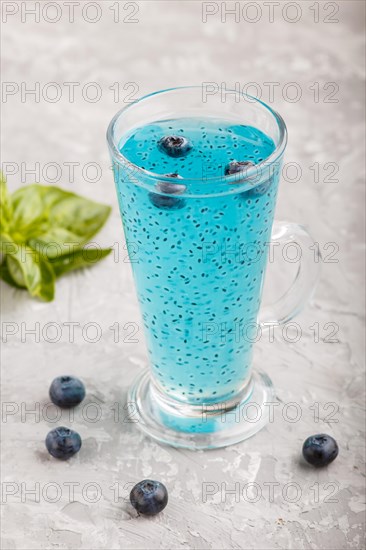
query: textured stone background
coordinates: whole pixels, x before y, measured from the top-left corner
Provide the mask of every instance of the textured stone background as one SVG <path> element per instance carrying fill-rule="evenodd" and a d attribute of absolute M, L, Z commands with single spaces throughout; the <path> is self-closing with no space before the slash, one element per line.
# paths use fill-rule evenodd
<path fill-rule="evenodd" d="M 2 472 L 5 491 L 14 490 L 3 505 L 3 549 L 193 548 L 198 549 L 364 549 L 363 450 L 364 409 L 363 228 L 364 175 L 363 42 L 364 2 L 318 2 L 320 22 L 314 22 L 314 3 L 299 1 L 296 8 L 276 7 L 274 23 L 268 22 L 268 7 L 258 1 L 263 14 L 257 23 L 246 22 L 242 13 L 238 23 L 230 16 L 222 23 L 219 13 L 202 22 L 202 2 L 148 1 L 120 5 L 120 23 L 113 22 L 112 1 L 99 2 L 102 17 L 94 25 L 81 17 L 81 5 L 75 7 L 75 21 L 69 24 L 67 7 L 60 1 L 61 17 L 57 23 L 46 22 L 56 14 L 52 5 L 38 23 L 30 14 L 21 22 L 21 9 L 34 7 L 34 2 L 7 2 L 20 10 L 2 25 L 3 80 L 32 87 L 38 81 L 42 90 L 49 81 L 60 84 L 63 96 L 55 103 L 17 93 L 2 103 L 3 127 L 2 161 L 17 164 L 19 172 L 7 178 L 12 191 L 21 185 L 21 167 L 58 163 L 62 170 L 58 184 L 114 206 L 111 218 L 98 239 L 104 245 L 120 244 L 120 260 L 117 264 L 112 256 L 92 269 L 66 277 L 58 283 L 56 300 L 50 304 L 39 303 L 2 284 L 2 323 L 17 322 L 18 332 L 2 343 L 2 399 L 19 407 L 19 412 L 3 420 Z M 325 243 L 337 243 L 336 263 L 323 263 L 320 283 L 312 302 L 297 320 L 303 332 L 300 341 L 290 344 L 278 330 L 273 344 L 264 337 L 256 346 L 256 361 L 269 372 L 276 387 L 279 404 L 273 422 L 252 439 L 223 450 L 196 453 L 163 447 L 142 436 L 134 424 L 126 423 L 123 405 L 128 385 L 147 360 L 141 332 L 129 343 L 124 323 L 140 321 L 128 263 L 123 261 L 123 239 L 105 140 L 106 125 L 132 91 L 135 98 L 153 90 L 204 81 L 225 82 L 229 87 L 256 82 L 264 101 L 269 101 L 267 82 L 276 82 L 273 106 L 283 114 L 290 132 L 286 161 L 299 163 L 303 174 L 297 183 L 282 181 L 276 217 L 308 224 L 326 256 Z M 98 402 L 103 418 L 91 423 L 95 408 L 76 410 L 73 424 L 85 441 L 80 455 L 67 463 L 56 462 L 45 453 L 43 439 L 54 424 L 45 414 L 21 416 L 20 410 L 46 404 L 48 386 L 53 377 L 65 372 L 78 374 L 87 384 L 89 402 Z M 147 476 L 165 481 L 171 500 L 163 514 L 151 520 L 137 518 L 125 501 L 129 485 Z M 326 470 L 313 471 L 298 460 L 304 437 L 322 430 L 335 436 L 341 445 L 339 459 Z M 98 323 L 103 334 L 97 343 L 86 342 L 81 329 L 89 322 Z M 83 98 L 80 89 L 89 82 L 98 82 L 102 98 L 94 103 Z M 296 82 L 302 91 L 300 101 L 292 102 L 282 96 L 288 82 Z M 295 424 L 282 416 L 289 401 L 300 405 L 301 417 Z M 91 184 L 92 170 L 83 178 L 82 167 L 96 161 L 103 169 L 99 181 Z M 42 332 L 49 322 L 57 323 L 62 335 L 57 343 L 50 342 L 56 332 Z M 68 100 L 65 82 L 79 82 L 74 103 Z M 204 482 L 216 483 L 217 493 L 203 501 Z M 68 341 L 68 322 L 79 323 L 73 344 Z M 21 333 L 40 322 L 40 339 Z M 324 324 L 337 323 L 336 343 L 326 342 L 331 327 Z M 121 97 L 116 103 L 110 86 L 119 81 Z M 138 5 L 137 23 L 122 22 Z M 313 162 L 320 163 L 320 183 L 314 183 Z M 64 163 L 76 162 L 74 183 Z M 311 326 L 319 322 L 320 342 L 315 342 Z M 55 172 L 50 169 L 38 179 L 48 184 Z M 114 342 L 113 323 L 120 323 L 120 341 Z M 77 482 L 74 497 L 70 499 L 66 483 Z M 337 163 L 339 170 L 330 183 L 331 164 Z M 256 482 L 259 500 L 246 487 Z M 314 422 L 314 403 L 319 403 L 319 422 Z M 40 497 L 26 494 L 26 490 L 39 487 Z M 296 16 L 300 6 L 300 19 L 293 24 L 285 20 Z M 320 91 L 318 103 L 313 99 L 317 81 Z M 38 178 L 23 173 L 26 184 Z M 120 496 L 115 499 L 114 484 L 119 484 Z M 59 423 L 72 424 L 65 414 Z M 119 418 L 115 418 L 117 402 L 121 405 Z M 240 495 L 226 493 L 231 490 L 236 486 Z M 95 18 L 92 7 L 85 17 Z"/>

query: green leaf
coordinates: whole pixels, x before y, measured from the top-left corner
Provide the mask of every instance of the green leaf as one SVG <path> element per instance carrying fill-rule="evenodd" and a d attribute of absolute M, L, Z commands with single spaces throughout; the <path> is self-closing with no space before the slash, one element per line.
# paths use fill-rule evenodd
<path fill-rule="evenodd" d="M 45 186 L 34 184 L 22 187 L 9 197 L 7 193 L 5 178 L 1 178 L 1 215 L 4 219 L 3 230 L 0 236 L 0 251 L 6 256 L 0 266 L 0 277 L 9 284 L 17 288 L 27 288 L 31 295 L 49 301 L 54 298 L 55 278 L 70 271 L 92 265 L 110 253 L 111 249 L 82 249 L 88 240 L 95 235 L 106 221 L 111 211 L 110 207 L 95 202 L 91 200 L 53 186 Z"/>
<path fill-rule="evenodd" d="M 51 207 L 49 215 L 49 221 L 52 226 L 62 227 L 82 237 L 85 242 L 95 235 L 105 223 L 112 209 L 108 206 L 102 205 L 88 199 L 75 195 L 66 198 L 56 203 Z"/>
<path fill-rule="evenodd" d="M 51 265 L 45 260 L 40 258 L 38 263 L 31 259 L 31 256 L 28 256 L 26 261 L 20 261 L 19 258 L 12 256 L 7 256 L 7 262 L 8 268 L 11 276 L 16 283 L 19 284 L 24 280 L 24 284 L 32 296 L 38 297 L 45 301 L 49 301 L 53 300 L 55 291 L 55 276 Z"/>
<path fill-rule="evenodd" d="M 112 249 L 96 249 L 87 249 L 75 251 L 73 253 L 62 256 L 51 260 L 51 264 L 53 268 L 56 278 L 66 273 L 80 268 L 89 267 L 108 255 Z"/>
<path fill-rule="evenodd" d="M 2 230 L 8 230 L 11 218 L 12 218 L 12 207 L 11 200 L 9 196 L 7 187 L 6 180 L 2 172 L 0 170 L 0 223 Z"/>
<path fill-rule="evenodd" d="M 45 301 L 49 301 L 53 299 L 54 295 L 55 281 L 55 276 L 51 264 L 38 253 L 26 245 L 18 245 L 14 242 L 15 249 L 6 255 L 6 263 L 10 277 L 19 287 L 26 287 L 32 296 L 36 296 Z M 6 235 L 3 240 L 7 239 Z M 7 243 L 9 246 L 9 239 Z"/>
<path fill-rule="evenodd" d="M 15 243 L 11 236 L 7 233 L 5 232 L 1 232 L 0 235 L 0 253 L 4 255 L 9 254 L 15 254 L 19 249 L 19 244 Z"/>
<path fill-rule="evenodd" d="M 83 244 L 98 232 L 107 219 L 111 211 L 110 207 L 53 186 L 45 186 L 34 184 L 21 188 L 14 193 L 12 197 L 14 212 L 12 227 L 16 233 L 17 240 L 26 240 L 37 237 L 48 232 L 50 228 L 62 228 L 78 236 Z"/>
<path fill-rule="evenodd" d="M 23 272 L 20 266 L 20 262 L 8 255 L 6 258 L 6 264 L 8 271 L 10 277 L 19 288 L 27 288 L 27 286 Z"/>
<path fill-rule="evenodd" d="M 13 280 L 8 267 L 6 258 L 5 257 L 3 261 L 0 265 L 0 277 L 4 282 L 13 287 L 19 289 L 23 289 L 26 287 L 18 285 L 14 280 Z"/>
<path fill-rule="evenodd" d="M 43 231 L 42 227 L 44 226 L 47 219 L 47 215 L 43 207 L 43 201 L 42 192 L 39 185 L 30 185 L 18 189 L 11 197 L 12 202 L 13 214 L 11 222 L 11 232 L 14 238 L 18 242 L 24 242 L 30 237 L 38 232 Z"/>
<path fill-rule="evenodd" d="M 29 240 L 29 245 L 34 249 L 41 252 L 41 253 L 48 258 L 56 258 L 71 253 L 75 250 L 80 249 L 85 243 L 84 239 L 68 230 L 61 227 L 53 227 L 44 233 L 36 237 Z"/>

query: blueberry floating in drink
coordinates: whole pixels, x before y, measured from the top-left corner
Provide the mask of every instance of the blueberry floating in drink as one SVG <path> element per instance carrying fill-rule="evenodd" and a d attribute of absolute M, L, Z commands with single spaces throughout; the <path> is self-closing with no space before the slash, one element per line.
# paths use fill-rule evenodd
<path fill-rule="evenodd" d="M 168 500 L 168 493 L 166 487 L 160 482 L 152 480 L 143 480 L 134 486 L 130 493 L 130 502 L 139 514 L 153 516 L 161 512 L 166 507 Z"/>
<path fill-rule="evenodd" d="M 245 172 L 251 167 L 256 165 L 253 162 L 249 161 L 232 161 L 226 166 L 225 171 L 225 175 L 231 175 L 239 173 L 243 173 L 243 176 L 245 176 Z"/>
<path fill-rule="evenodd" d="M 188 154 L 192 148 L 192 144 L 183 136 L 165 136 L 159 140 L 158 145 L 159 149 L 171 157 L 182 157 Z"/>
<path fill-rule="evenodd" d="M 66 375 L 55 378 L 51 384 L 49 391 L 49 395 L 52 402 L 56 405 L 62 408 L 70 408 L 79 404 L 85 398 L 85 387 L 82 381 L 75 377 Z"/>
<path fill-rule="evenodd" d="M 225 171 L 225 175 L 239 174 L 242 173 L 244 178 L 240 179 L 236 179 L 234 183 L 241 183 L 245 179 L 247 170 L 255 165 L 255 163 L 248 161 L 232 161 L 226 166 Z M 243 193 L 246 198 L 255 198 L 263 195 L 267 193 L 272 184 L 273 179 L 271 176 L 267 181 L 261 184 L 257 185 L 255 181 L 253 183 L 253 188 Z M 257 175 L 260 176 L 260 173 Z"/>
<path fill-rule="evenodd" d="M 59 459 L 66 460 L 73 456 L 80 450 L 82 443 L 80 435 L 77 432 L 65 427 L 59 427 L 50 431 L 46 437 L 45 444 L 48 451 L 52 456 Z"/>
<path fill-rule="evenodd" d="M 171 210 L 172 209 L 174 210 L 182 208 L 184 205 L 184 200 L 173 196 L 183 194 L 186 190 L 186 186 L 179 184 L 162 181 L 157 184 L 156 188 L 160 193 L 164 193 L 164 195 L 156 193 L 149 193 L 149 198 L 153 205 L 159 208 Z M 176 173 L 172 173 L 164 175 L 167 177 L 181 179 L 181 177 Z"/>
<path fill-rule="evenodd" d="M 338 455 L 339 449 L 337 443 L 334 438 L 326 434 L 317 434 L 307 438 L 304 443 L 302 451 L 304 459 L 310 464 L 317 467 L 321 467 L 326 466 L 332 462 Z"/>

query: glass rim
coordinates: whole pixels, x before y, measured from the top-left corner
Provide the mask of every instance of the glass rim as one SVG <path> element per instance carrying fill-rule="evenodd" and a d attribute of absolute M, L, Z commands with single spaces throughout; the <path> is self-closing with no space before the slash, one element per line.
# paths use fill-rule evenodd
<path fill-rule="evenodd" d="M 167 181 L 176 179 L 165 174 L 158 174 L 145 169 L 135 164 L 122 154 L 118 147 L 119 143 L 116 143 L 114 133 L 115 125 L 122 115 L 132 107 L 139 103 L 147 100 L 153 96 L 176 91 L 202 89 L 202 85 L 193 85 L 189 86 L 181 86 L 168 88 L 152 92 L 137 99 L 121 109 L 115 114 L 108 125 L 107 134 L 107 142 L 113 157 L 121 163 L 129 166 L 131 169 L 143 174 L 150 179 L 158 181 L 165 180 Z M 252 103 L 260 104 L 268 113 L 272 115 L 276 122 L 279 130 L 279 140 L 273 152 L 259 163 L 251 167 L 246 168 L 244 181 L 249 180 L 263 168 L 270 166 L 276 162 L 283 154 L 287 143 L 287 128 L 283 119 L 280 114 L 258 98 L 235 90 L 228 90 L 227 93 L 240 93 L 240 96 L 250 99 Z M 204 183 L 208 183 L 220 181 L 222 183 L 226 181 L 230 183 L 237 182 L 237 178 L 238 174 L 227 174 L 204 178 Z M 186 182 L 202 182 L 202 178 L 190 178 L 180 177 L 179 184 Z"/>

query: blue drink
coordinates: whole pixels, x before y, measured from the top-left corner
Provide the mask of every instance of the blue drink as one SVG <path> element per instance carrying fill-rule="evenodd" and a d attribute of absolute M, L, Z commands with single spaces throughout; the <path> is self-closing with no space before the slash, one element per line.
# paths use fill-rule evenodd
<path fill-rule="evenodd" d="M 233 399 L 248 381 L 253 339 L 252 334 L 259 308 L 278 185 L 277 173 L 258 185 L 249 184 L 246 191 L 241 190 L 246 171 L 261 163 L 273 153 L 275 145 L 271 138 L 252 126 L 235 124 L 231 121 L 209 118 L 181 118 L 154 122 L 134 129 L 120 139 L 119 150 L 129 162 L 145 171 L 165 177 L 149 191 L 144 187 L 144 178 L 136 171 L 132 182 L 128 167 L 119 167 L 116 180 L 119 203 L 127 242 L 133 245 L 138 263 L 132 263 L 154 378 L 161 391 L 179 401 L 195 405 Z M 168 136 L 184 137 L 182 150 L 172 148 L 163 140 Z M 186 180 L 195 181 L 203 196 L 189 196 L 186 185 Z M 232 174 L 226 193 L 222 193 L 223 180 Z"/>
<path fill-rule="evenodd" d="M 295 280 L 282 297 L 277 296 L 261 313 L 261 329 L 268 323 L 284 324 L 296 315 L 313 291 L 320 265 L 313 255 L 314 242 L 303 227 L 287 222 L 276 222 L 272 229 L 279 177 L 287 138 L 286 127 L 280 115 L 258 100 L 232 90 L 226 97 L 202 86 L 171 89 L 151 94 L 129 105 L 116 114 L 109 126 L 107 134 L 121 214 L 143 320 L 148 348 L 150 368 L 139 374 L 129 392 L 130 407 L 139 428 L 160 442 L 196 449 L 221 447 L 246 439 L 262 428 L 269 420 L 268 404 L 276 400 L 269 376 L 252 366 L 252 347 L 257 338 L 257 321 L 270 242 L 301 245 L 301 257 Z"/>

